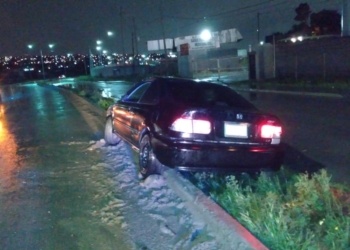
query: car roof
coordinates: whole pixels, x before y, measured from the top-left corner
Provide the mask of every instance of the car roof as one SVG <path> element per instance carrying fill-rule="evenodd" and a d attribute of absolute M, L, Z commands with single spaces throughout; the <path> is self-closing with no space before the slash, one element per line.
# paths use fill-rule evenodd
<path fill-rule="evenodd" d="M 188 78 L 170 77 L 161 76 L 157 76 L 146 80 L 151 81 L 159 80 L 162 82 L 175 82 L 184 83 L 201 84 L 210 84 L 223 86 L 228 87 L 227 85 L 219 82 L 217 83 L 206 81 L 197 80 Z"/>

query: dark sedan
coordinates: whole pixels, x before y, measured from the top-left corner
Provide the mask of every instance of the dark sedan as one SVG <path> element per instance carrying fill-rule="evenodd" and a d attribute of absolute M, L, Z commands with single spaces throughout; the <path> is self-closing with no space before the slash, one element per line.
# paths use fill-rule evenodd
<path fill-rule="evenodd" d="M 163 165 L 185 171 L 219 171 L 242 172 L 256 172 L 264 170 L 279 170 L 283 160 L 283 150 L 281 144 L 281 135 L 282 129 L 280 121 L 276 116 L 261 112 L 249 102 L 229 87 L 223 85 L 205 82 L 200 82 L 184 79 L 159 77 L 148 80 L 135 85 L 121 99 L 108 108 L 105 131 L 105 142 L 111 145 L 116 144 L 122 139 L 139 152 L 139 165 L 141 174 L 145 177 L 151 174 L 161 173 Z"/>

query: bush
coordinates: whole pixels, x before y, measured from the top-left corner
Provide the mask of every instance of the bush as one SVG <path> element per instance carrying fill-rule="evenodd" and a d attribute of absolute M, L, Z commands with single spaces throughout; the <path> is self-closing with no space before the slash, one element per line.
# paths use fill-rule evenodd
<path fill-rule="evenodd" d="M 107 108 L 115 102 L 113 98 L 107 98 L 101 97 L 97 103 L 99 107 L 104 108 L 102 109 L 107 110 Z"/>
<path fill-rule="evenodd" d="M 270 175 L 263 173 L 254 180 L 250 178 L 241 180 L 233 175 L 225 178 L 224 189 L 218 187 L 217 180 L 212 181 L 211 197 L 242 224 L 265 243 L 270 249 L 350 249 L 350 218 L 348 212 L 349 204 L 343 202 L 331 186 L 330 178 L 324 169 L 310 177 L 307 173 L 290 175 L 282 169 L 277 175 Z"/>

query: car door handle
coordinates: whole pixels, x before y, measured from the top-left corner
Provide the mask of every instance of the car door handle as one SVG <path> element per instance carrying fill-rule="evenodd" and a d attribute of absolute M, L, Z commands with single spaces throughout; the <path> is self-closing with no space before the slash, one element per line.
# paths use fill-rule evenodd
<path fill-rule="evenodd" d="M 129 114 L 134 114 L 133 109 L 134 108 L 129 107 L 128 110 Z"/>

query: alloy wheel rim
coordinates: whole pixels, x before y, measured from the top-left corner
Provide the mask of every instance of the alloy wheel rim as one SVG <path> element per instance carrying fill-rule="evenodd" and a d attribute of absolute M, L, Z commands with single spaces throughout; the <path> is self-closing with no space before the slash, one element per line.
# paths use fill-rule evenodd
<path fill-rule="evenodd" d="M 145 174 L 147 172 L 147 168 L 149 157 L 149 146 L 148 144 L 144 146 L 141 156 L 141 173 Z"/>

